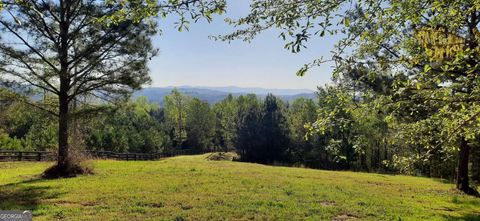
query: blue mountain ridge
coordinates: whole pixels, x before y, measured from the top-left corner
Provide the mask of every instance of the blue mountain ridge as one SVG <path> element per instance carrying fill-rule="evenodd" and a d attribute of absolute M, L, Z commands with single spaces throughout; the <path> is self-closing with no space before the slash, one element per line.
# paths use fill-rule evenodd
<path fill-rule="evenodd" d="M 164 97 L 171 93 L 174 88 L 178 89 L 181 92 L 189 96 L 198 98 L 211 104 L 219 102 L 230 94 L 237 96 L 249 94 L 256 94 L 259 98 L 263 98 L 270 93 L 275 95 L 286 102 L 290 102 L 298 98 L 316 99 L 316 96 L 313 90 L 303 89 L 276 89 L 254 88 L 246 88 L 230 86 L 231 87 L 206 87 L 184 86 L 177 87 L 148 87 L 134 93 L 133 97 L 145 96 L 152 102 L 163 104 Z"/>

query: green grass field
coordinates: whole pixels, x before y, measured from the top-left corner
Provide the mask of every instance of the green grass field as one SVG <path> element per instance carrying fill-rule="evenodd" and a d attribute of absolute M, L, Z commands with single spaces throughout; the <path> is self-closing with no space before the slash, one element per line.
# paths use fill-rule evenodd
<path fill-rule="evenodd" d="M 95 175 L 90 175 L 67 179 L 47 180 L 35 178 L 52 163 L 8 162 L 0 163 L 0 210 L 33 210 L 34 220 L 480 220 L 480 199 L 461 194 L 454 189 L 454 185 L 433 179 L 413 177 L 349 172 L 337 172 L 297 168 L 275 167 L 254 164 L 225 161 L 206 161 L 206 155 L 200 156 L 184 156 L 149 162 L 117 161 L 104 160 L 94 161 Z"/>

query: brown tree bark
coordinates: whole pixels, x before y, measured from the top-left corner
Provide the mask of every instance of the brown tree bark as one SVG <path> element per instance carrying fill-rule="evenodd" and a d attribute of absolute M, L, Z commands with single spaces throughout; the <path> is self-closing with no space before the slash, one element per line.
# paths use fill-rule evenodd
<path fill-rule="evenodd" d="M 464 137 L 462 137 L 460 143 L 460 147 L 458 160 L 457 177 L 457 189 L 458 189 L 466 193 L 470 193 L 469 178 L 469 173 L 468 168 L 470 151 L 470 147 L 469 147 L 467 142 Z"/>
<path fill-rule="evenodd" d="M 70 78 L 68 57 L 69 53 L 69 33 L 71 0 L 60 0 L 60 31 L 59 35 L 60 39 L 59 55 L 60 65 L 60 90 L 58 96 L 59 101 L 58 136 L 58 150 L 57 169 L 60 173 L 64 172 L 67 173 L 69 169 L 69 144 L 68 140 L 69 136 L 68 128 L 69 116 L 69 96 L 68 92 L 70 88 Z"/>
<path fill-rule="evenodd" d="M 68 130 L 68 102 L 67 98 L 63 96 L 59 96 L 59 102 L 60 106 L 59 108 L 58 129 L 59 127 L 58 136 L 58 157 L 57 162 L 59 169 L 63 171 L 67 169 L 69 162 L 69 150 L 68 135 L 69 137 Z"/>

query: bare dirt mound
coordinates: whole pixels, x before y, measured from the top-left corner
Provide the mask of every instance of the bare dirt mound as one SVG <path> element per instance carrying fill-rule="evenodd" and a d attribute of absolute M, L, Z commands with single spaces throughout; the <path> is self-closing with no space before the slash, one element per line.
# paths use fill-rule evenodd
<path fill-rule="evenodd" d="M 236 153 L 232 152 L 219 152 L 217 153 L 213 153 L 208 156 L 207 155 L 207 160 L 218 161 L 232 161 L 238 158 L 238 155 Z"/>

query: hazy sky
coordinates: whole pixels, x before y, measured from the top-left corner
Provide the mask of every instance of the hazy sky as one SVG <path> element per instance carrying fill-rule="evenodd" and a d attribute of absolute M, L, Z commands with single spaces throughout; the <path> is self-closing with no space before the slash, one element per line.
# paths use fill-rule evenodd
<path fill-rule="evenodd" d="M 278 37 L 279 31 L 273 30 L 263 33 L 250 43 L 244 42 L 239 40 L 231 43 L 220 42 L 209 39 L 208 35 L 228 34 L 233 29 L 222 20 L 226 17 L 236 18 L 248 13 L 249 0 L 230 0 L 226 16 L 217 16 L 212 23 L 203 22 L 192 24 L 189 31 L 178 32 L 175 28 L 174 19 L 160 20 L 159 24 L 163 30 L 163 34 L 154 39 L 155 45 L 160 51 L 159 55 L 150 61 L 150 66 L 153 82 L 152 86 L 179 86 L 183 85 L 202 86 L 228 86 L 301 89 L 313 89 L 330 81 L 331 64 L 326 64 L 311 71 L 304 77 L 296 77 L 295 72 L 304 64 L 321 56 L 328 57 L 334 43 L 333 39 L 316 39 L 310 43 L 308 48 L 298 54 L 294 54 L 283 48 L 285 43 Z"/>

